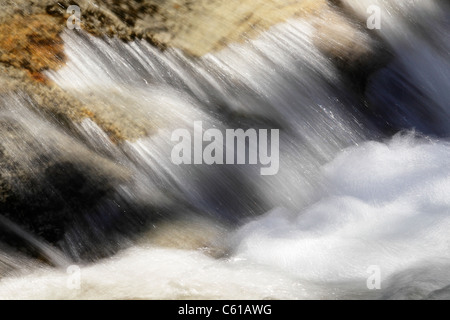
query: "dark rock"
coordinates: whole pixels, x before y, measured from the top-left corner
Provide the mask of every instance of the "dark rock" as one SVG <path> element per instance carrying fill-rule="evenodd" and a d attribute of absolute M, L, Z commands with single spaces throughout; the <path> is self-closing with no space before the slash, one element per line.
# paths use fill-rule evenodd
<path fill-rule="evenodd" d="M 64 238 L 67 229 L 73 226 L 78 220 L 83 219 L 83 213 L 91 209 L 107 199 L 114 198 L 116 187 L 130 178 L 130 173 L 123 167 L 96 154 L 46 121 L 39 119 L 34 113 L 18 109 L 17 113 L 26 112 L 17 117 L 14 113 L 6 113 L 0 116 L 0 210 L 1 214 L 38 236 L 52 243 L 56 243 Z"/>

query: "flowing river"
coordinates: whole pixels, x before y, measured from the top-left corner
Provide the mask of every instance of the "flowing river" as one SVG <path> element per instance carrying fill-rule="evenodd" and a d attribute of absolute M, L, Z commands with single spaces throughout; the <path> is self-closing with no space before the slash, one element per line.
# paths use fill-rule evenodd
<path fill-rule="evenodd" d="M 0 156 L 5 149 L 15 164 L 0 168 L 3 177 L 18 169 L 31 173 L 32 185 L 13 183 L 23 198 L 43 203 L 52 209 L 43 214 L 37 210 L 17 218 L 13 207 L 1 214 L 0 229 L 11 236 L 0 242 L 0 299 L 278 299 L 395 299 L 450 298 L 450 114 L 450 9 L 445 1 L 379 1 L 385 17 L 378 36 L 393 55 L 385 66 L 370 75 L 363 91 L 354 87 L 346 75 L 318 50 L 313 40 L 313 25 L 306 17 L 277 25 L 253 40 L 230 45 L 221 51 L 193 59 L 175 48 L 161 51 L 141 39 L 128 43 L 115 39 L 98 39 L 82 31 L 64 31 L 63 38 L 68 62 L 63 69 L 46 73 L 57 86 L 87 104 L 96 104 L 115 121 L 135 120 L 149 131 L 142 136 L 115 144 L 92 119 L 61 126 L 58 120 L 35 109 L 36 101 L 21 92 L 0 95 Z M 201 121 L 204 129 L 279 129 L 279 172 L 274 175 L 260 175 L 261 165 L 175 165 L 171 159 L 173 130 L 184 128 L 195 133 L 194 123 Z M 381 290 L 371 290 L 367 287 L 373 270 L 381 272 Z M 33 187 L 45 190 L 43 198 L 33 199 Z M 350 1 L 356 8 L 375 1 Z M 75 288 L 69 284 L 78 274 L 80 282 Z M 41 162 L 54 163 L 40 171 Z"/>

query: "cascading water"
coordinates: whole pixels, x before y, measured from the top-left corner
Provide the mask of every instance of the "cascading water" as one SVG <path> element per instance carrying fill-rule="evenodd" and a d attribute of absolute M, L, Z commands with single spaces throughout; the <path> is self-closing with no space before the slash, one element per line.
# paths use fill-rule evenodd
<path fill-rule="evenodd" d="M 379 1 L 387 19 L 379 35 L 393 53 L 390 63 L 369 78 L 364 98 L 352 89 L 347 78 L 313 44 L 313 24 L 307 19 L 290 21 L 274 27 L 256 39 L 195 59 L 173 48 L 162 52 L 144 41 L 125 43 L 116 39 L 99 39 L 82 32 L 66 31 L 63 36 L 68 62 L 61 71 L 47 73 L 55 84 L 87 104 L 93 104 L 127 127 L 129 119 L 136 119 L 148 131 L 144 137 L 115 144 L 91 118 L 62 129 L 57 120 L 36 110 L 33 99 L 19 92 L 0 96 L 0 154 L 10 158 L 11 166 L 0 171 L 23 198 L 43 203 L 31 213 L 15 216 L 23 207 L 6 208 L 0 227 L 13 234 L 28 251 L 54 265 L 53 269 L 12 249 L 8 242 L 0 254 L 0 298 L 288 298 L 431 298 L 448 296 L 450 206 L 447 195 L 450 188 L 450 144 L 446 141 L 450 129 L 448 102 L 450 79 L 448 27 L 448 6 L 443 2 L 403 5 Z M 280 128 L 280 170 L 276 176 L 261 176 L 258 165 L 176 165 L 171 162 L 172 132 L 180 127 L 194 131 L 194 121 L 202 121 L 204 128 Z M 82 266 L 82 289 L 68 289 L 66 267 L 73 263 Z M 383 277 L 382 291 L 368 291 L 366 282 L 370 266 L 380 267 Z M 9 176 L 12 171 L 31 173 L 32 183 Z M 386 132 L 405 129 L 409 131 L 388 138 Z M 346 1 L 356 11 L 361 2 Z M 37 218 L 42 207 L 51 208 Z M 389 122 L 379 126 L 379 116 Z M 29 187 L 34 184 L 44 192 Z"/>

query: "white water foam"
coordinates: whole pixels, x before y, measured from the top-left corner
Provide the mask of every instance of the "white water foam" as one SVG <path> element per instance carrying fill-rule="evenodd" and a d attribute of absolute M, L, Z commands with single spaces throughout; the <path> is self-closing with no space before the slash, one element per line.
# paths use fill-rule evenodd
<path fill-rule="evenodd" d="M 448 231 L 450 224 L 450 201 L 448 194 L 450 187 L 450 145 L 446 143 L 416 141 L 411 137 L 397 137 L 388 143 L 369 142 L 360 147 L 348 149 L 323 169 L 328 189 L 321 201 L 298 213 L 292 213 L 282 209 L 275 210 L 264 217 L 250 223 L 236 234 L 237 255 L 290 272 L 303 278 L 322 281 L 333 280 L 360 279 L 364 285 L 369 266 L 376 265 L 380 267 L 385 277 L 409 268 L 421 262 L 444 258 L 450 261 L 450 238 Z"/>
<path fill-rule="evenodd" d="M 226 260 L 217 260 L 207 257 L 198 251 L 166 249 L 142 245 L 132 248 L 113 258 L 82 269 L 82 290 L 74 291 L 66 288 L 67 274 L 50 270 L 39 271 L 27 277 L 3 279 L 0 286 L 0 298 L 153 298 L 157 299 L 176 298 L 270 298 L 291 299 L 359 297 L 370 298 L 386 295 L 404 299 L 413 290 L 421 289 L 419 297 L 424 298 L 433 291 L 449 286 L 448 273 L 430 268 L 420 271 L 420 278 L 434 279 L 424 283 L 411 280 L 407 275 L 417 273 L 421 266 L 433 263 L 435 267 L 450 265 L 450 202 L 448 195 L 450 188 L 450 143 L 424 140 L 401 135 L 385 143 L 371 142 L 345 150 L 334 160 L 322 168 L 323 176 L 328 182 L 329 188 L 323 191 L 322 200 L 297 213 L 282 209 L 276 209 L 264 216 L 245 225 L 227 239 L 234 253 Z M 366 288 L 367 268 L 373 265 L 380 266 L 382 291 L 372 292 Z M 410 289 L 401 291 L 406 285 Z"/>

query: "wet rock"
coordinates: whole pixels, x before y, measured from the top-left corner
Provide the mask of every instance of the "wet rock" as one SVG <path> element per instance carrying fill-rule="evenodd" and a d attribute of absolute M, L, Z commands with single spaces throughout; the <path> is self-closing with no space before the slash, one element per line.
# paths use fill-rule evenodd
<path fill-rule="evenodd" d="M 0 39 L 0 49 L 3 54 L 1 62 L 29 70 L 38 78 L 36 72 L 45 69 L 58 69 L 64 60 L 59 34 L 66 26 L 66 20 L 70 15 L 66 9 L 72 4 L 78 5 L 81 10 L 81 25 L 83 29 L 97 36 L 115 36 L 127 41 L 137 38 L 144 38 L 161 48 L 172 47 L 179 48 L 192 55 L 199 56 L 218 50 L 233 42 L 242 42 L 259 34 L 274 25 L 295 17 L 320 17 L 316 22 L 318 29 L 316 41 L 320 49 L 341 60 L 354 60 L 359 61 L 368 55 L 372 44 L 365 33 L 336 12 L 325 0 L 302 0 L 287 2 L 283 0 L 247 0 L 243 1 L 207 0 L 194 1 L 180 0 L 154 0 L 150 1 L 132 0 L 124 2 L 111 0 L 98 0 L 94 2 L 85 0 L 71 1 L 64 0 L 56 2 L 48 0 L 38 2 L 20 1 L 13 4 L 6 0 L 6 10 L 0 14 L 0 29 L 6 31 Z"/>
<path fill-rule="evenodd" d="M 173 221 L 163 221 L 157 224 L 145 235 L 139 240 L 139 244 L 146 246 L 153 246 L 179 249 L 184 250 L 198 250 L 213 257 L 220 258 L 225 256 L 228 250 L 227 245 L 224 241 L 227 228 L 216 221 L 213 221 L 203 217 L 197 217 L 192 213 L 189 220 L 185 219 L 181 219 Z"/>
<path fill-rule="evenodd" d="M 380 28 L 373 30 L 373 34 L 380 39 L 390 56 L 382 67 L 373 72 L 367 83 L 365 97 L 368 107 L 376 113 L 383 123 L 384 127 L 391 132 L 397 132 L 401 130 L 416 130 L 427 135 L 445 137 L 449 136 L 448 117 L 448 97 L 449 87 L 445 70 L 449 70 L 448 54 L 449 48 L 448 41 L 442 41 L 448 33 L 449 5 L 448 1 L 398 1 L 376 0 L 341 0 L 337 3 L 348 15 L 354 17 L 361 25 L 365 25 L 372 9 L 378 9 L 380 14 Z"/>
<path fill-rule="evenodd" d="M 387 64 L 392 58 L 386 45 L 376 34 L 367 29 L 364 23 L 347 14 L 340 7 L 330 6 L 311 19 L 316 29 L 313 40 L 316 47 L 325 55 L 333 61 L 342 74 L 347 75 L 350 80 L 353 87 L 357 92 L 363 93 L 366 87 L 368 79 L 373 73 Z"/>
<path fill-rule="evenodd" d="M 332 10 L 324 10 L 322 14 L 314 21 L 317 29 L 314 39 L 315 46 L 328 56 L 335 60 L 340 66 L 349 66 L 349 64 L 362 64 L 364 60 L 369 59 L 373 53 L 375 44 L 368 34 L 363 28 L 347 19 L 342 15 Z"/>
<path fill-rule="evenodd" d="M 273 25 L 295 17 L 313 14 L 326 5 L 326 0 L 303 0 L 288 2 L 281 0 L 247 0 L 243 1 L 209 0 L 192 1 L 186 0 L 154 0 L 150 1 L 134 0 L 127 1 L 103 0 L 92 1 L 82 0 L 74 1 L 62 0 L 58 2 L 47 0 L 37 2 L 27 1 L 6 2 L 7 7 L 4 13 L 0 15 L 0 23 L 3 17 L 20 14 L 23 18 L 18 19 L 29 19 L 30 14 L 48 15 L 45 20 L 55 20 L 47 23 L 50 29 L 61 29 L 65 27 L 65 21 L 70 15 L 66 9 L 71 5 L 79 5 L 82 14 L 81 25 L 83 29 L 97 36 L 116 36 L 124 40 L 130 40 L 134 38 L 144 38 L 161 47 L 177 47 L 197 56 L 222 48 L 230 42 L 245 41 L 248 37 L 257 35 Z"/>
<path fill-rule="evenodd" d="M 19 224 L 36 235 L 54 243 L 62 239 L 67 228 L 77 221 L 83 212 L 94 207 L 105 198 L 112 198 L 118 185 L 127 181 L 130 173 L 125 169 L 111 161 L 97 155 L 74 139 L 69 137 L 44 120 L 39 120 L 32 112 L 20 110 L 19 103 L 15 106 L 13 99 L 5 102 L 16 107 L 15 111 L 11 113 L 4 109 L 0 112 L 0 200 L 0 212 L 14 222 Z M 16 118 L 16 114 L 23 112 L 20 117 Z"/>
<path fill-rule="evenodd" d="M 45 14 L 39 14 L 27 16 L 17 14 L 0 24 L 0 62 L 7 66 L 11 66 L 28 71 L 31 77 L 39 81 L 45 81 L 40 72 L 50 69 L 56 70 L 64 64 L 63 42 L 59 35 L 63 28 L 61 20 Z"/>
<path fill-rule="evenodd" d="M 76 2 L 80 7 L 82 12 L 82 27 L 92 34 L 99 36 L 103 35 L 116 36 L 125 40 L 130 40 L 137 37 L 146 39 L 161 48 L 176 47 L 196 56 L 200 56 L 212 51 L 220 49 L 232 42 L 239 41 L 244 41 L 249 37 L 254 36 L 274 25 L 293 17 L 310 14 L 326 4 L 326 0 L 303 0 L 288 2 L 281 0 L 248 0 L 239 2 L 222 0 L 201 0 L 197 1 L 183 0 L 158 0 L 148 1 L 134 0 L 123 2 L 111 0 L 98 0 L 94 3 L 90 1 L 80 0 Z M 60 1 L 57 3 L 42 5 L 48 14 L 67 17 L 66 8 L 73 2 L 67 1 Z"/>
<path fill-rule="evenodd" d="M 126 108 L 114 108 L 106 102 L 98 99 L 89 99 L 89 101 L 84 102 L 73 95 L 51 83 L 43 84 L 30 80 L 28 71 L 0 65 L 0 101 L 2 95 L 8 95 L 16 93 L 27 96 L 31 102 L 30 107 L 36 111 L 41 113 L 54 121 L 56 125 L 62 126 L 66 130 L 70 131 L 73 126 L 80 123 L 86 119 L 90 119 L 96 123 L 108 136 L 112 142 L 118 144 L 125 140 L 134 140 L 147 135 L 151 130 L 147 123 L 140 118 L 137 118 L 127 112 Z"/>
<path fill-rule="evenodd" d="M 59 69 L 65 63 L 64 48 L 59 34 L 66 28 L 67 8 L 74 4 L 81 8 L 81 28 L 97 36 L 115 36 L 127 41 L 137 37 L 146 39 L 162 48 L 171 47 L 179 48 L 196 57 L 219 50 L 232 42 L 241 42 L 256 36 L 276 24 L 297 17 L 309 17 L 317 30 L 314 41 L 317 47 L 342 69 L 351 74 L 354 83 L 365 83 L 366 74 L 378 68 L 379 63 L 372 63 L 378 59 L 374 54 L 377 43 L 359 26 L 349 21 L 325 0 L 301 0 L 289 2 L 281 0 L 250 0 L 235 2 L 220 0 L 202 0 L 198 1 L 176 0 L 129 1 L 99 0 L 94 2 L 85 0 L 71 1 L 63 0 L 55 2 L 51 0 L 35 1 L 3 1 L 5 6 L 0 15 L 0 70 L 4 73 L 0 77 L 0 83 L 7 83 L 0 91 L 21 89 L 35 101 L 35 106 L 52 117 L 56 117 L 64 126 L 90 118 L 107 133 L 111 140 L 118 143 L 124 140 L 134 140 L 150 133 L 152 129 L 137 117 L 130 116 L 125 110 L 114 110 L 103 101 L 84 102 L 56 87 L 45 78 L 42 71 Z"/>

